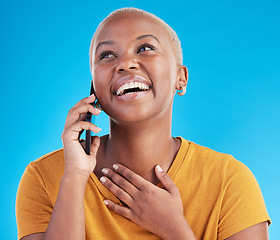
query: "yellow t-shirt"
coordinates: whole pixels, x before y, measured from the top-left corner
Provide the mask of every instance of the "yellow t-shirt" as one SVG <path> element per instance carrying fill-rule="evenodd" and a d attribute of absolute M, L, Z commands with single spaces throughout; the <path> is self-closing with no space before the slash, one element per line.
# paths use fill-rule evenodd
<path fill-rule="evenodd" d="M 211 240 L 216 239 L 224 239 L 244 229 L 264 221 L 270 221 L 260 189 L 254 176 L 246 166 L 229 155 L 220 153 L 180 138 L 182 142 L 177 155 L 168 173 L 180 191 L 184 209 L 184 214 L 197 239 Z M 18 191 L 16 209 L 19 239 L 30 234 L 46 231 L 58 193 L 61 179 L 64 171 L 64 161 L 63 150 L 59 150 L 42 157 L 28 165 L 21 180 Z M 86 239 L 110 240 L 114 239 L 128 240 L 158 239 L 160 238 L 127 219 L 107 209 L 103 201 L 106 198 L 120 203 L 116 197 L 100 183 L 96 176 L 92 173 L 89 178 L 86 189 L 85 200 Z"/>

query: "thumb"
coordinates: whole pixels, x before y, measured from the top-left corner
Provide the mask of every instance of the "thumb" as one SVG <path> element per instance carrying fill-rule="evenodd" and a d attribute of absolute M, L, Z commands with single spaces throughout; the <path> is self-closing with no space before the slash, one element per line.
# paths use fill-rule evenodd
<path fill-rule="evenodd" d="M 160 181 L 165 189 L 170 193 L 172 194 L 170 195 L 175 195 L 179 194 L 179 191 L 176 185 L 175 184 L 166 172 L 158 165 L 155 168 L 155 172 L 157 177 Z"/>
<path fill-rule="evenodd" d="M 95 157 L 96 158 L 97 153 L 100 143 L 100 138 L 98 136 L 94 136 L 92 139 L 91 147 L 90 151 L 90 155 Z"/>

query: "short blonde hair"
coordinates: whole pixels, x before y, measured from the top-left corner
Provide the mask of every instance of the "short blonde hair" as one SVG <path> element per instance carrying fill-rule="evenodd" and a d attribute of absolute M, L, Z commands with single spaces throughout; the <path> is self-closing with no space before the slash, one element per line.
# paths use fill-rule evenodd
<path fill-rule="evenodd" d="M 93 46 L 95 38 L 102 24 L 103 24 L 109 21 L 116 16 L 129 13 L 132 13 L 144 16 L 150 17 L 164 27 L 164 28 L 170 36 L 170 38 L 173 44 L 174 52 L 176 60 L 178 65 L 182 65 L 183 63 L 183 56 L 182 52 L 181 43 L 176 33 L 168 24 L 158 17 L 153 14 L 150 13 L 140 9 L 130 7 L 128 8 L 124 8 L 118 9 L 109 14 L 99 25 L 96 30 L 92 38 L 90 48 L 89 54 L 90 56 L 90 69 L 92 72 L 93 62 L 93 58 L 92 60 L 93 54 Z"/>

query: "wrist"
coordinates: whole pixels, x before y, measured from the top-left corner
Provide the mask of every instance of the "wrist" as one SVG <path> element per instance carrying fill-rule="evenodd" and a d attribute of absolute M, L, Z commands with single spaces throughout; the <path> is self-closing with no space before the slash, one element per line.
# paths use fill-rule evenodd
<path fill-rule="evenodd" d="M 70 177 L 68 176 L 75 177 L 83 179 L 87 179 L 86 180 L 88 179 L 90 174 L 92 173 L 86 170 L 80 169 L 74 166 L 68 166 L 66 167 L 65 168 L 63 176 Z"/>
<path fill-rule="evenodd" d="M 184 217 L 183 215 L 182 218 L 182 219 L 172 226 L 172 227 L 165 235 L 162 239 L 165 240 L 178 240 L 176 239 L 185 240 L 196 240 L 196 238 L 190 226 Z"/>
<path fill-rule="evenodd" d="M 65 171 L 62 177 L 60 185 L 69 185 L 73 187 L 75 186 L 79 187 L 84 186 L 86 186 L 89 176 L 89 173 L 86 171 L 74 169 L 65 169 Z"/>

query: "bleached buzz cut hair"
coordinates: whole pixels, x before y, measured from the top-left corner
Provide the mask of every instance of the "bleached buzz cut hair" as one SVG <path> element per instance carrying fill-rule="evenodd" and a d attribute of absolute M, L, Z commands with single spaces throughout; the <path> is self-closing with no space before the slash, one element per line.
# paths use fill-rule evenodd
<path fill-rule="evenodd" d="M 160 24 L 166 30 L 167 34 L 169 34 L 171 42 L 173 43 L 174 53 L 177 63 L 179 66 L 183 64 L 183 56 L 182 52 L 181 43 L 175 31 L 165 22 L 161 19 L 155 15 L 153 14 L 140 9 L 129 7 L 128 8 L 124 8 L 118 9 L 109 14 L 99 25 L 96 30 L 92 38 L 90 48 L 89 54 L 90 56 L 90 69 L 93 75 L 93 73 L 92 68 L 93 70 L 93 47 L 95 39 L 96 36 L 99 31 L 101 26 L 115 17 L 120 15 L 127 14 L 132 14 L 130 13 L 136 14 L 140 16 L 145 16 L 150 18 L 154 20 Z"/>

